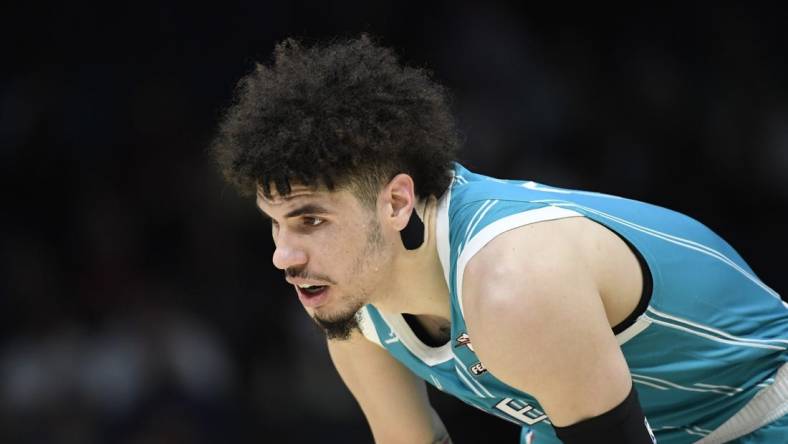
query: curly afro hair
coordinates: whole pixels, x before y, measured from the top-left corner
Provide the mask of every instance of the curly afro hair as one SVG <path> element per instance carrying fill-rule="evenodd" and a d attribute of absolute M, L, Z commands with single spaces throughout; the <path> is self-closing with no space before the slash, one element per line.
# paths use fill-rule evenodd
<path fill-rule="evenodd" d="M 414 180 L 417 196 L 440 196 L 450 181 L 451 164 L 459 147 L 459 139 L 445 89 L 433 81 L 426 70 L 401 66 L 392 50 L 377 45 L 368 35 L 356 39 L 339 41 L 308 47 L 291 38 L 276 45 L 272 66 L 258 64 L 255 70 L 241 79 L 236 87 L 234 100 L 222 117 L 212 148 L 225 178 L 246 195 L 260 191 L 270 199 L 273 187 L 278 195 L 289 195 L 292 183 L 332 190 L 338 187 L 352 187 L 363 200 L 375 199 L 382 185 L 399 173 L 409 174 Z"/>

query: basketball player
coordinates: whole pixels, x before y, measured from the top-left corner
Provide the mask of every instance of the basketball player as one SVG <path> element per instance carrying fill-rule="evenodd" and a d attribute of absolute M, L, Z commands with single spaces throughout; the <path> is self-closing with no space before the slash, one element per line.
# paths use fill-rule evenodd
<path fill-rule="evenodd" d="M 257 206 L 270 221 L 275 248 L 273 264 L 282 271 L 309 315 L 325 330 L 333 363 L 362 408 L 377 443 L 443 443 L 451 441 L 441 421 L 429 404 L 423 381 L 480 409 L 522 427 L 522 443 L 720 443 L 738 439 L 744 443 L 788 442 L 788 310 L 778 294 L 762 282 L 729 244 L 691 217 L 652 205 L 610 195 L 558 188 L 529 181 L 496 179 L 472 172 L 454 162 L 458 139 L 443 89 L 422 70 L 400 66 L 392 52 L 364 37 L 307 47 L 289 39 L 276 47 L 273 63 L 260 66 L 240 81 L 235 102 L 226 111 L 213 147 L 225 176 L 242 191 L 255 195 Z M 413 245 L 401 234 L 424 225 L 420 240 Z"/>

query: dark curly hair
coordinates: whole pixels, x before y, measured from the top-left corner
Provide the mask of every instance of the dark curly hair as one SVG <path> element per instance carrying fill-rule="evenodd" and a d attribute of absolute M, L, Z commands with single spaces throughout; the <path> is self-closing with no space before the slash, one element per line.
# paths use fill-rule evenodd
<path fill-rule="evenodd" d="M 272 185 L 280 196 L 290 194 L 292 184 L 326 188 L 351 187 L 366 203 L 376 197 L 382 185 L 399 173 L 407 173 L 413 178 L 418 196 L 440 196 L 450 181 L 451 163 L 459 147 L 459 139 L 445 89 L 433 81 L 424 69 L 401 66 L 392 50 L 379 46 L 366 34 L 357 39 L 340 40 L 308 47 L 291 38 L 276 45 L 273 62 L 269 67 L 258 63 L 255 70 L 241 79 L 236 87 L 234 100 L 222 117 L 212 150 L 226 179 L 246 195 L 262 191 L 266 197 L 271 197 Z"/>

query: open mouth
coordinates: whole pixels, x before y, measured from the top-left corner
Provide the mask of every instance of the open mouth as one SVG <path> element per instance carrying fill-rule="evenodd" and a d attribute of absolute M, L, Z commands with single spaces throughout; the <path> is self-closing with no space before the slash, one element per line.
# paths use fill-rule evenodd
<path fill-rule="evenodd" d="M 309 296 L 314 296 L 324 291 L 327 287 L 328 286 L 313 285 L 315 286 L 298 286 L 299 290 Z"/>
<path fill-rule="evenodd" d="M 326 301 L 329 286 L 325 285 L 295 285 L 300 301 L 306 306 L 314 308 L 325 303 Z"/>

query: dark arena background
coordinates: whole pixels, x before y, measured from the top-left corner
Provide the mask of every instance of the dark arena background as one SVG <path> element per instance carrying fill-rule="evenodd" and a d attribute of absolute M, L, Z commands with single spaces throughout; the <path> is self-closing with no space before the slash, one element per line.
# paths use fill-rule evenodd
<path fill-rule="evenodd" d="M 787 17 L 779 6 L 723 6 L 694 2 L 675 7 L 577 8 L 569 3 L 535 7 L 440 2 L 258 2 L 205 4 L 185 2 L 109 2 L 92 4 L 17 2 L 0 8 L 3 53 L 0 74 L 0 318 L 0 443 L 371 443 L 365 420 L 331 365 L 321 337 L 272 263 L 269 226 L 261 219 L 251 199 L 241 199 L 220 178 L 207 150 L 221 110 L 228 104 L 236 81 L 259 61 L 268 61 L 275 43 L 291 35 L 311 41 L 369 33 L 396 50 L 405 63 L 428 68 L 452 92 L 453 106 L 465 139 L 462 162 L 480 173 L 617 194 L 673 208 L 699 219 L 730 241 L 770 287 L 788 295 L 788 57 Z M 433 391 L 433 400 L 456 443 L 517 442 L 518 428 Z"/>

